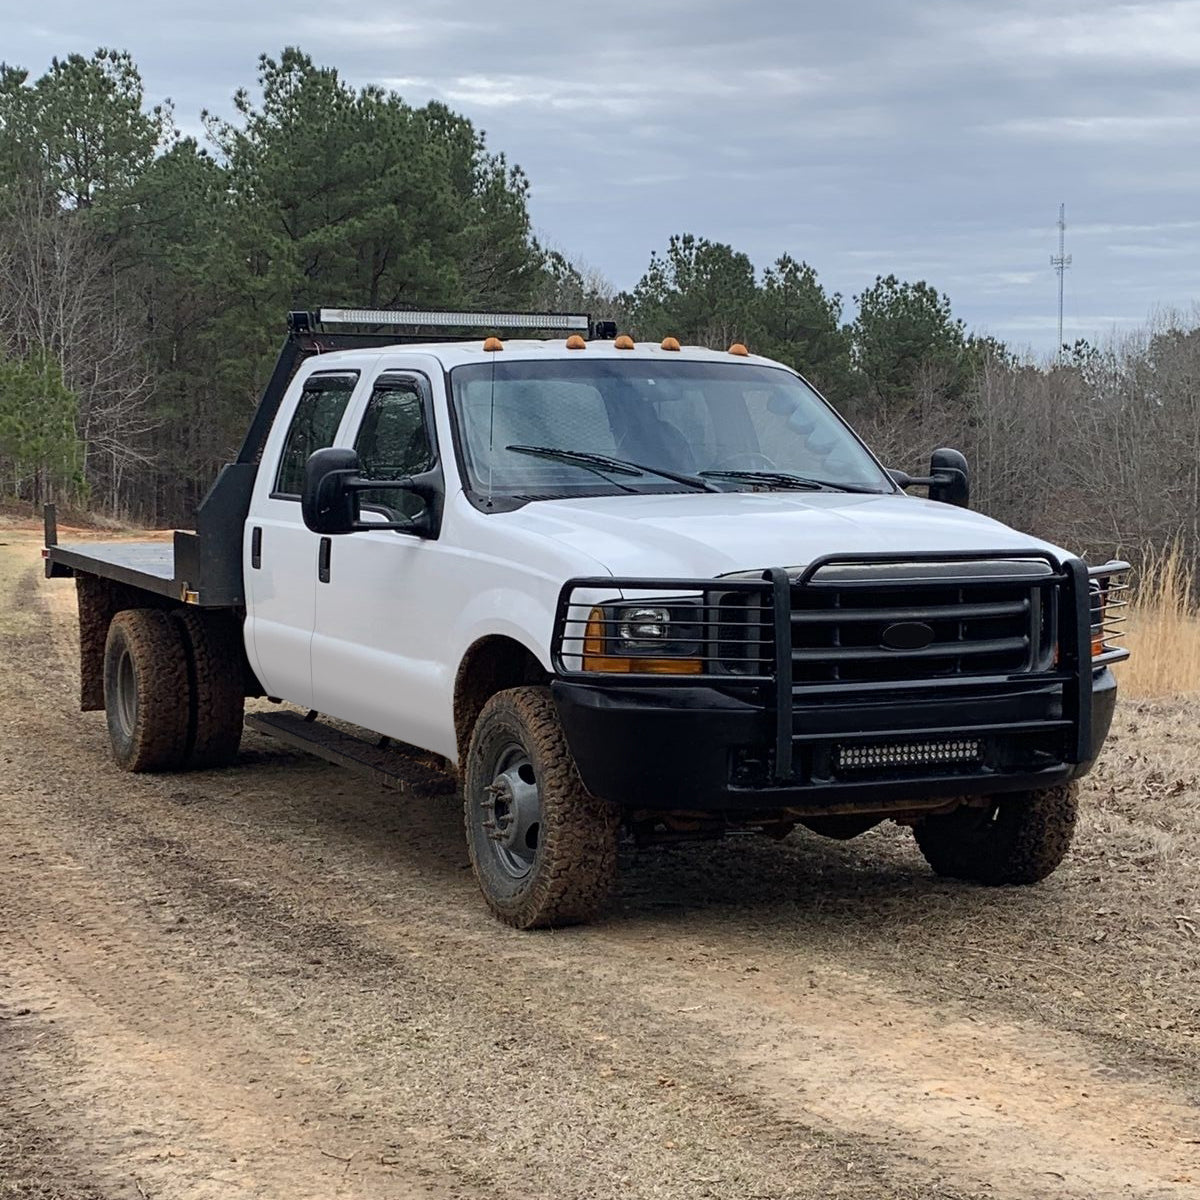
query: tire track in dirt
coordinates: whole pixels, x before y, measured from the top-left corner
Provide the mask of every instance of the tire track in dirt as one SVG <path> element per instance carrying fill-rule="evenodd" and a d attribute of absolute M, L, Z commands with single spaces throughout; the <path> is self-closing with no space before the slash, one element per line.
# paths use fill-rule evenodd
<path fill-rule="evenodd" d="M 29 644 L 23 660 L 45 713 L 28 714 L 4 739 L 44 739 L 39 761 L 21 753 L 7 806 L 22 798 L 23 857 L 0 860 L 30 896 L 17 919 L 34 933 L 26 989 L 81 998 L 71 1026 L 79 1040 L 110 1023 L 122 1030 L 125 1064 L 160 1056 L 126 1087 L 170 1099 L 162 1131 L 200 1129 L 213 1106 L 247 1114 L 241 1143 L 255 1150 L 268 1135 L 258 1115 L 275 1105 L 293 1146 L 327 1090 L 349 1079 L 364 1115 L 325 1114 L 326 1128 L 358 1130 L 362 1144 L 382 1159 L 397 1124 L 417 1113 L 430 1118 L 407 1137 L 427 1151 L 404 1159 L 412 1176 L 431 1161 L 459 1187 L 518 1191 L 535 1179 L 561 1195 L 882 1196 L 976 1193 L 1000 1196 L 1194 1196 L 1197 1109 L 1178 1088 L 1103 1065 L 1087 1040 L 949 1003 L 934 1006 L 898 995 L 888 980 L 823 964 L 762 935 L 738 941 L 738 924 L 704 912 L 633 915 L 587 930 L 533 938 L 493 926 L 473 894 L 452 806 L 431 801 L 408 808 L 327 768 L 250 743 L 247 767 L 199 775 L 129 780 L 103 762 L 97 722 L 72 713 L 48 736 L 69 679 L 50 646 Z M 283 1081 L 284 1098 L 240 1088 L 245 1062 Z M 355 1195 L 371 1195 L 363 1161 L 329 1160 Z M 68 794 L 48 782 L 82 763 L 89 776 Z M 168 1159 L 155 1180 L 193 1179 L 194 1165 Z M 168 1075 L 179 1061 L 198 1087 L 174 1093 Z M 469 1131 L 494 1130 L 499 1109 L 506 1138 L 470 1142 Z M 634 893 L 664 895 L 634 863 Z M 94 1089 L 107 1078 L 103 1055 L 88 1067 Z M 147 997 L 131 1000 L 124 976 L 147 986 Z M 106 944 L 116 966 L 94 962 L 94 946 Z M 750 868 L 759 858 L 748 853 L 725 869 Z M 201 1101 L 205 1073 L 214 1089 L 212 1106 Z M 309 1064 L 287 1057 L 301 1039 Z M 163 925 L 154 911 L 187 918 Z M 514 1090 L 514 1061 L 527 1075 Z M 692 898 L 705 893 L 693 870 Z M 505 1174 L 514 1155 L 525 1171 Z M 471 1071 L 456 1060 L 475 1052 Z"/>

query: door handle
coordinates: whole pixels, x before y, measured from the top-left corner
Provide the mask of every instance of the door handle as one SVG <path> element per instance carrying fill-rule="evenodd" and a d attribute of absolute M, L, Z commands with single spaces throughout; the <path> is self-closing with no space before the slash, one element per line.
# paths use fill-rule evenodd
<path fill-rule="evenodd" d="M 253 569 L 261 569 L 262 563 L 262 527 L 252 527 L 252 533 L 251 556 L 251 565 Z"/>
<path fill-rule="evenodd" d="M 326 536 L 321 538 L 319 546 L 318 571 L 319 582 L 326 583 L 330 581 L 331 546 L 332 542 L 331 537 Z"/>

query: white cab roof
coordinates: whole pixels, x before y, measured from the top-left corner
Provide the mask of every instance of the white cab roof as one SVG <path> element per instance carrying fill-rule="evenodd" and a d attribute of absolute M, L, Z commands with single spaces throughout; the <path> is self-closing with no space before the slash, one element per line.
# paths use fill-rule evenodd
<path fill-rule="evenodd" d="M 567 350 L 564 339 L 514 339 L 505 341 L 502 351 L 483 351 L 483 338 L 468 341 L 417 343 L 327 352 L 313 358 L 322 368 L 350 366 L 364 358 L 397 355 L 421 355 L 436 359 L 448 370 L 461 365 L 514 360 L 535 361 L 551 359 L 582 359 L 600 357 L 608 359 L 634 360 L 699 361 L 761 365 L 791 370 L 776 361 L 756 355 L 741 356 L 701 347 L 685 346 L 679 351 L 664 351 L 657 342 L 638 343 L 633 350 L 617 350 L 611 341 L 590 342 L 585 350 Z"/>

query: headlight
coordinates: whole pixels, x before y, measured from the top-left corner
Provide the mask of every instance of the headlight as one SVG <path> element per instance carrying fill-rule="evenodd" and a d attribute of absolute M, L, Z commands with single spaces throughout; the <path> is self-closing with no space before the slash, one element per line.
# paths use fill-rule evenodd
<path fill-rule="evenodd" d="M 618 629 L 620 640 L 628 646 L 635 646 L 648 643 L 655 646 L 661 643 L 669 636 L 671 620 L 670 610 L 664 607 L 632 607 L 619 610 Z"/>
<path fill-rule="evenodd" d="M 583 666 L 585 670 L 625 673 L 700 674 L 703 668 L 701 658 L 703 634 L 699 599 L 622 606 L 611 604 L 594 607 L 589 615 L 584 638 Z"/>

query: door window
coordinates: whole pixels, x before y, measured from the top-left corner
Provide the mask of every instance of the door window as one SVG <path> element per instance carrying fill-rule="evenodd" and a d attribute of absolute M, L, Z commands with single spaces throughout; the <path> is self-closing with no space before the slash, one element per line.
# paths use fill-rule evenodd
<path fill-rule="evenodd" d="M 273 496 L 298 499 L 302 493 L 305 463 L 312 453 L 333 444 L 345 410 L 358 379 L 358 372 L 336 374 L 313 374 L 305 381 L 302 393 L 290 425 L 278 468 Z"/>
<path fill-rule="evenodd" d="M 360 459 L 363 478 L 374 480 L 398 480 L 430 470 L 434 463 L 433 447 L 426 422 L 426 410 L 417 382 L 411 379 L 385 377 L 376 384 L 361 423 L 355 446 Z M 363 491 L 360 502 L 363 509 L 377 511 L 393 521 L 414 517 L 422 511 L 423 501 L 414 494 L 393 490 Z"/>

